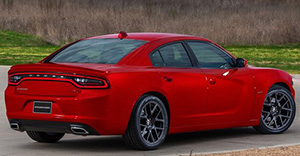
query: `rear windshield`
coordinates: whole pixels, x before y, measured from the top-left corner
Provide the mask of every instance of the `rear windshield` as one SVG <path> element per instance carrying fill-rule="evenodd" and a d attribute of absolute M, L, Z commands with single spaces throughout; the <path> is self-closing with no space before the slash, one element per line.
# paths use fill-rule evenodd
<path fill-rule="evenodd" d="M 79 63 L 90 63 L 111 64 L 115 64 L 132 51 L 138 47 L 146 43 L 146 41 L 127 39 L 90 39 L 86 40 L 83 40 L 75 43 L 64 49 L 55 55 L 49 62 L 58 62 Z"/>

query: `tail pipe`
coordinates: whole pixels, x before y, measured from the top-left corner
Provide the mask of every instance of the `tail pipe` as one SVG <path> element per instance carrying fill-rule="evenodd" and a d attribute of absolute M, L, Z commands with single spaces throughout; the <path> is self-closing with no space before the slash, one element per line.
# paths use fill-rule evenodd
<path fill-rule="evenodd" d="M 79 135 L 88 135 L 89 133 L 86 129 L 81 127 L 75 126 L 71 126 L 71 129 L 72 133 Z"/>
<path fill-rule="evenodd" d="M 10 127 L 15 130 L 19 130 L 20 128 L 19 124 L 17 123 L 10 123 Z"/>

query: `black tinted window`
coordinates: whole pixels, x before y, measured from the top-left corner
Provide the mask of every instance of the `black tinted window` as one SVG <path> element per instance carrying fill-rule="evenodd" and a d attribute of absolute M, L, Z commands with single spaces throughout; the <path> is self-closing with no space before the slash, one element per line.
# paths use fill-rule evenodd
<path fill-rule="evenodd" d="M 176 67 L 192 67 L 192 65 L 188 55 L 185 49 L 181 43 L 176 43 L 174 44 L 168 45 L 161 48 L 157 51 L 152 54 L 152 62 L 154 66 Z"/>
<path fill-rule="evenodd" d="M 160 54 L 159 51 L 157 51 L 153 53 L 152 56 L 152 61 L 154 66 L 164 66 L 164 64 Z"/>
<path fill-rule="evenodd" d="M 146 41 L 135 40 L 125 39 L 122 40 L 118 39 L 89 39 L 87 40 L 83 40 L 71 45 L 60 52 L 51 59 L 50 62 L 60 62 L 83 63 L 92 63 L 111 64 L 115 64 L 124 57 L 132 51 L 146 42 Z"/>
<path fill-rule="evenodd" d="M 220 49 L 209 43 L 199 42 L 188 42 L 189 45 L 193 51 L 201 67 L 206 68 L 232 68 L 234 65 L 233 59 L 225 52 Z"/>

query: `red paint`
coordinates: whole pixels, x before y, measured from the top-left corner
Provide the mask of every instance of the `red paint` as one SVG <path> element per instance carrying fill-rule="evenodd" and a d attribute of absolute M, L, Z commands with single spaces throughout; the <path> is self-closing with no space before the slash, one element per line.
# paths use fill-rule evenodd
<path fill-rule="evenodd" d="M 263 102 L 269 88 L 276 83 L 283 83 L 287 85 L 294 97 L 296 95 L 291 83 L 292 79 L 290 75 L 282 70 L 267 68 L 249 67 L 229 69 L 174 68 L 160 67 L 153 67 L 148 54 L 158 47 L 171 42 L 185 40 L 197 40 L 209 42 L 216 44 L 211 41 L 198 37 L 185 35 L 156 33 L 129 33 L 126 39 L 135 39 L 148 41 L 147 43 L 139 47 L 122 59 L 115 65 L 101 64 L 67 63 L 43 63 L 20 65 L 13 66 L 8 73 L 9 77 L 17 74 L 32 73 L 64 75 L 97 79 L 107 82 L 102 89 L 93 89 L 80 86 L 72 80 L 66 79 L 59 80 L 48 78 L 27 78 L 22 80 L 16 84 L 9 83 L 5 93 L 5 99 L 8 119 L 18 119 L 39 120 L 73 122 L 86 124 L 95 129 L 98 133 L 103 135 L 116 134 L 123 134 L 126 129 L 132 109 L 135 103 L 143 94 L 156 92 L 164 96 L 168 101 L 170 116 L 170 126 L 169 133 L 175 133 L 243 126 L 251 126 L 258 125 L 262 108 Z M 53 102 L 53 107 L 52 114 L 35 114 L 32 112 L 33 106 L 33 101 L 49 101 Z M 94 37 L 91 38 L 119 38 L 118 34 L 107 35 Z"/>
<path fill-rule="evenodd" d="M 249 62 L 245 59 L 244 58 L 245 63 L 245 67 L 247 67 L 247 63 Z"/>

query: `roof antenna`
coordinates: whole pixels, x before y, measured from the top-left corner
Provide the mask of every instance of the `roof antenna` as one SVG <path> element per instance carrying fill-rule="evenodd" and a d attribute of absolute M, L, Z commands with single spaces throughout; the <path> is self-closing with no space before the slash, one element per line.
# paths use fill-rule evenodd
<path fill-rule="evenodd" d="M 119 37 L 122 41 L 122 39 L 127 37 L 128 36 L 126 32 L 124 31 L 120 31 L 118 35 L 118 39 Z"/>

